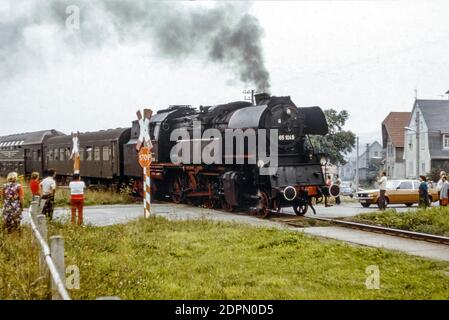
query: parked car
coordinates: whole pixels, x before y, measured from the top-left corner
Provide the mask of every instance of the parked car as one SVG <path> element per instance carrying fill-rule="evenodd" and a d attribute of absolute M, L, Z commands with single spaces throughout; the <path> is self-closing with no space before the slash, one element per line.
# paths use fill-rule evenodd
<path fill-rule="evenodd" d="M 419 203 L 419 193 L 418 191 L 420 182 L 417 180 L 391 180 L 387 181 L 386 200 L 387 204 L 404 204 L 409 207 L 414 204 Z M 373 204 L 379 205 L 379 189 L 374 189 L 372 190 L 365 190 L 357 192 L 357 198 L 363 207 L 368 207 Z M 429 197 L 431 203 L 439 199 L 438 193 L 436 189 L 431 188 L 429 191 Z"/>
<path fill-rule="evenodd" d="M 341 183 L 340 190 L 340 195 L 344 196 L 348 196 L 352 198 L 354 195 L 355 191 L 352 187 L 352 183 L 349 181 L 344 181 Z"/>

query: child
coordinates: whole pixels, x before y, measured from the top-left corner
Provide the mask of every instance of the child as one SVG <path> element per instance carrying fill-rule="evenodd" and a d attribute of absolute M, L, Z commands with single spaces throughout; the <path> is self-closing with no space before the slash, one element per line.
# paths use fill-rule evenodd
<path fill-rule="evenodd" d="M 31 175 L 31 180 L 29 185 L 32 195 L 32 201 L 36 200 L 36 198 L 41 196 L 41 191 L 40 187 L 39 174 L 38 172 L 33 172 Z"/>

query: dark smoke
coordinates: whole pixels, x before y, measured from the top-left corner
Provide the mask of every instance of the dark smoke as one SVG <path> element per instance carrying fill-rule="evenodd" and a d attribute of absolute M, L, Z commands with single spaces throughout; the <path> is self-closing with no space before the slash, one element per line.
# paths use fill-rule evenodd
<path fill-rule="evenodd" d="M 129 1 L 117 0 L 89 1 L 69 0 L 71 1 L 38 1 L 20 16 L 6 21 L 0 19 L 0 74 L 11 75 L 20 65 L 13 59 L 24 59 L 33 55 L 26 43 L 24 34 L 30 26 L 57 26 L 64 36 L 60 39 L 73 50 L 88 50 L 116 42 L 150 42 L 157 50 L 162 57 L 184 61 L 193 56 L 200 56 L 209 61 L 221 64 L 235 73 L 242 82 L 255 85 L 257 90 L 270 90 L 269 73 L 265 67 L 261 40 L 263 31 L 257 19 L 249 13 L 250 7 L 247 3 L 228 3 L 218 2 L 212 7 L 196 6 L 191 3 L 155 2 L 140 0 Z M 65 11 L 68 5 L 77 5 L 80 9 L 80 29 L 72 34 L 66 32 L 65 22 L 67 15 Z"/>

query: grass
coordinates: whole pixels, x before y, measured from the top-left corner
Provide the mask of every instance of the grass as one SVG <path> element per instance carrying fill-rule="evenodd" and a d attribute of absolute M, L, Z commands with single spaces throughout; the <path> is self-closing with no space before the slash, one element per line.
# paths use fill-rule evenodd
<path fill-rule="evenodd" d="M 136 199 L 129 194 L 128 190 L 124 189 L 119 192 L 108 190 L 101 190 L 87 189 L 85 192 L 85 205 L 97 205 L 120 204 L 128 204 L 135 203 Z M 69 206 L 70 192 L 66 187 L 58 187 L 55 196 L 55 206 L 64 207 Z M 28 207 L 31 201 L 31 194 L 28 183 L 22 179 L 20 182 L 24 188 L 24 206 Z M 0 190 L 6 181 L 4 178 L 0 178 Z M 0 207 L 3 203 L 0 195 Z"/>
<path fill-rule="evenodd" d="M 432 207 L 425 209 L 419 209 L 415 211 L 399 212 L 393 209 L 389 209 L 383 212 L 381 211 L 361 214 L 351 218 L 352 221 L 375 224 L 388 227 L 400 229 L 446 236 L 449 236 L 449 207 Z"/>
<path fill-rule="evenodd" d="M 51 226 L 50 233 L 64 235 L 66 248 L 66 265 L 76 265 L 80 270 L 80 289 L 69 291 L 73 299 L 94 299 L 99 296 L 118 296 L 124 299 L 449 299 L 449 263 L 427 260 L 389 251 L 348 245 L 338 241 L 325 241 L 295 232 L 203 220 L 181 221 L 169 221 L 163 218 L 151 218 L 126 224 L 103 227 L 76 227 L 56 223 Z M 36 264 L 31 257 L 36 253 L 30 249 L 29 237 L 25 228 L 22 236 L 1 234 L 0 270 L 4 276 L 0 284 L 0 299 L 44 298 L 45 294 L 32 284 L 36 276 Z M 380 290 L 369 290 L 365 288 L 366 275 L 365 270 L 371 264 L 380 268 Z"/>

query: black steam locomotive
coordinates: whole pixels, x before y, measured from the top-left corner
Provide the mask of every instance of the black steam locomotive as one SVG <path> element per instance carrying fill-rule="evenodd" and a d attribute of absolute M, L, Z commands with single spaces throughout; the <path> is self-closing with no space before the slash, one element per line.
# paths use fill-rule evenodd
<path fill-rule="evenodd" d="M 323 111 L 319 107 L 299 108 L 287 97 L 276 97 L 258 93 L 255 97 L 255 103 L 237 102 L 214 106 L 201 106 L 199 110 L 185 105 L 172 106 L 153 115 L 148 126 L 153 146 L 154 160 L 151 165 L 152 190 L 153 198 L 165 199 L 169 197 L 174 203 L 185 203 L 229 210 L 236 208 L 251 210 L 263 216 L 287 206 L 293 207 L 296 213 L 302 215 L 307 211 L 310 196 L 316 196 L 317 190 L 325 184 L 320 161 L 322 155 L 315 153 L 309 139 L 309 135 L 325 135 L 329 131 Z M 81 174 L 87 183 L 121 183 L 135 181 L 135 189 L 141 189 L 142 172 L 137 160 L 136 145 L 140 130 L 138 121 L 134 121 L 131 128 L 106 130 L 95 132 L 82 133 L 79 137 L 81 165 Z M 0 174 L 15 170 L 27 175 L 34 171 L 44 172 L 49 168 L 54 168 L 62 182 L 71 175 L 72 164 L 69 158 L 72 146 L 70 137 L 54 130 L 4 137 L 0 137 Z M 40 136 L 31 147 L 20 142 L 28 136 Z M 15 142 L 20 135 L 20 141 Z"/>

